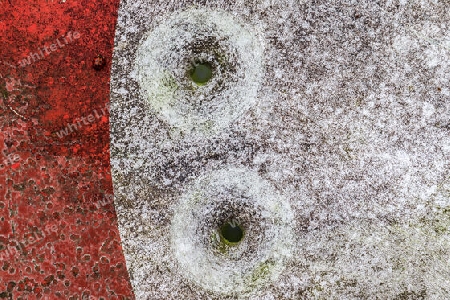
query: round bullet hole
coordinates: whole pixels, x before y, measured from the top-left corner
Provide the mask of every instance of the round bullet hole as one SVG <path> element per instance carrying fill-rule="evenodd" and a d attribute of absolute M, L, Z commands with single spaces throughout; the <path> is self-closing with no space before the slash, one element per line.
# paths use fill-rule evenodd
<path fill-rule="evenodd" d="M 226 222 L 220 229 L 221 234 L 222 236 L 227 242 L 232 243 L 238 243 L 242 240 L 244 233 L 242 229 L 239 225 L 234 222 Z"/>
<path fill-rule="evenodd" d="M 207 63 L 203 63 L 195 65 L 191 72 L 191 77 L 194 82 L 200 85 L 206 84 L 212 77 L 212 70 L 211 66 Z"/>
<path fill-rule="evenodd" d="M 98 54 L 94 59 L 92 65 L 94 70 L 98 71 L 102 70 L 105 66 L 106 64 L 106 60 L 102 55 Z"/>

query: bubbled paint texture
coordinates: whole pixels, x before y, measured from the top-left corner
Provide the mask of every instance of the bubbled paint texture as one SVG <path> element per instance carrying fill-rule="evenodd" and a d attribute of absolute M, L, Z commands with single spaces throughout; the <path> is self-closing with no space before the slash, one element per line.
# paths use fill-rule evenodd
<path fill-rule="evenodd" d="M 109 160 L 109 115 L 107 111 L 98 118 L 61 138 L 57 135 L 62 129 L 97 110 L 101 112 L 109 102 L 109 67 L 100 73 L 92 69 L 92 61 L 98 53 L 111 60 L 118 1 L 12 1 L 0 1 L 0 213 L 0 299 L 134 299 L 121 246 L 113 200 Z M 31 53 L 55 43 L 54 51 L 24 66 L 19 63 Z M 62 46 L 55 44 L 69 33 L 79 32 L 79 38 Z"/>

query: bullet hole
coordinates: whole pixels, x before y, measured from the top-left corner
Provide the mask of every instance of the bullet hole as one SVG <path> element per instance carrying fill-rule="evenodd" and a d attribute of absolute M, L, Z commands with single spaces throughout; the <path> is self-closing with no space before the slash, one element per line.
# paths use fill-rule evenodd
<path fill-rule="evenodd" d="M 222 236 L 227 242 L 232 243 L 238 243 L 242 240 L 244 233 L 240 225 L 235 223 L 236 222 L 227 222 L 220 228 L 220 232 Z"/>
<path fill-rule="evenodd" d="M 212 68 L 210 64 L 206 63 L 199 63 L 201 64 L 196 64 L 191 71 L 191 79 L 196 83 L 200 85 L 203 85 L 207 83 L 212 77 Z"/>
<path fill-rule="evenodd" d="M 99 54 L 94 58 L 93 63 L 93 69 L 99 71 L 103 69 L 106 65 L 106 59 L 101 55 Z"/>

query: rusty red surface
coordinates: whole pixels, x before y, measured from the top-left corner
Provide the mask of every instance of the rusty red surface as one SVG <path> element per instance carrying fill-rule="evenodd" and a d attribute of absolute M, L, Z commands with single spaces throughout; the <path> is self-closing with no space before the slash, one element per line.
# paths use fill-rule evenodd
<path fill-rule="evenodd" d="M 119 1 L 91 0 L 87 1 L 61 0 L 36 1 L 2 0 L 0 4 L 0 189 L 0 299 L 134 299 L 121 246 L 113 202 L 109 160 L 109 79 L 115 26 Z M 94 68 L 93 61 L 99 54 L 105 59 L 106 65 L 103 69 Z"/>

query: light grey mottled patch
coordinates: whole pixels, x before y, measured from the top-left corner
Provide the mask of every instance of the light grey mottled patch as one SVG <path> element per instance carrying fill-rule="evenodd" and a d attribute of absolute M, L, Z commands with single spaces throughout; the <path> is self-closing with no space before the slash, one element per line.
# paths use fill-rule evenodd
<path fill-rule="evenodd" d="M 450 65 L 449 53 L 450 1 L 357 1 L 256 1 L 122 1 L 118 19 L 111 85 L 111 159 L 117 212 L 124 251 L 136 296 L 140 299 L 360 299 L 422 297 L 429 299 L 444 299 L 450 297 L 448 209 L 450 205 Z M 261 79 L 255 104 L 227 125 L 208 134 L 176 130 L 176 126 L 148 108 L 139 86 L 135 63 L 139 45 L 146 35 L 174 15 L 197 8 L 224 11 L 254 30 L 264 45 Z M 273 282 L 261 285 L 251 293 L 232 295 L 209 290 L 195 283 L 180 266 L 173 251 L 169 251 L 175 205 L 198 179 L 231 166 L 255 172 L 286 199 L 294 215 L 292 249 L 293 258 L 285 263 L 283 270 Z M 261 265 L 257 274 L 264 274 L 265 266 Z"/>

